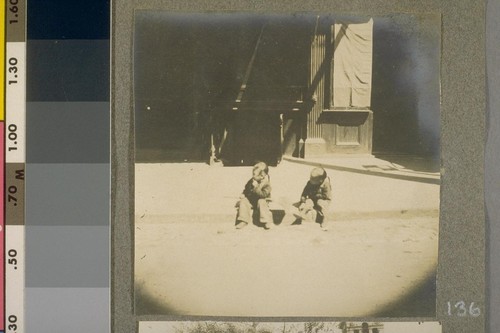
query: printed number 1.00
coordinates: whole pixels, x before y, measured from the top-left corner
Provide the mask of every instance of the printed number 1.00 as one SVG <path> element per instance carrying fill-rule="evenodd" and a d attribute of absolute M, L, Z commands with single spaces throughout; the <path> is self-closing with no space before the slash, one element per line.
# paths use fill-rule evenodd
<path fill-rule="evenodd" d="M 10 141 L 13 141 L 14 145 L 17 145 L 17 135 L 16 130 L 17 132 L 17 127 L 15 124 L 11 124 L 8 126 L 8 130 L 9 132 L 7 136 Z M 18 150 L 17 149 L 17 147 L 8 146 L 8 151 Z"/>

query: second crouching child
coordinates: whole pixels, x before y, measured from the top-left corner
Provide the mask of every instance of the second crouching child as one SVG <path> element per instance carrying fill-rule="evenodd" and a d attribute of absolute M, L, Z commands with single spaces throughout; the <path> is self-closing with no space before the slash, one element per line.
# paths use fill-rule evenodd
<path fill-rule="evenodd" d="M 303 190 L 299 207 L 299 219 L 314 221 L 320 224 L 322 229 L 327 230 L 326 224 L 325 215 L 330 205 L 332 198 L 332 193 L 330 180 L 325 170 L 318 167 L 311 170 L 310 178 Z"/>

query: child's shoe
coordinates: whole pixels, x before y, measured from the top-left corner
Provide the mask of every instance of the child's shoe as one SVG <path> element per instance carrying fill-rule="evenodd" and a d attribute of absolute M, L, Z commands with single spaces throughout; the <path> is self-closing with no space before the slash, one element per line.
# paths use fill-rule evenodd
<path fill-rule="evenodd" d="M 298 211 L 293 212 L 293 214 L 296 218 L 302 220 L 300 221 L 305 221 L 307 218 L 307 213 L 309 212 L 303 209 L 299 209 Z"/>
<path fill-rule="evenodd" d="M 296 219 L 298 219 L 302 220 L 304 218 L 303 213 L 302 211 L 296 210 L 298 211 L 293 211 L 292 213 Z"/>
<path fill-rule="evenodd" d="M 238 221 L 236 225 L 236 229 L 241 229 L 247 226 L 249 224 L 246 222 L 242 221 Z"/>

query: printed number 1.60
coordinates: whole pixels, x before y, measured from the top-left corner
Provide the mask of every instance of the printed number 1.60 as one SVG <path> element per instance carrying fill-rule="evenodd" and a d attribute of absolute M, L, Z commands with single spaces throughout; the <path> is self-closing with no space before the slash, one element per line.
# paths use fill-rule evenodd
<path fill-rule="evenodd" d="M 9 10 L 14 16 L 16 18 L 19 16 L 18 11 L 19 11 L 18 4 L 18 0 L 9 0 Z M 9 20 L 9 24 L 13 24 L 18 23 L 18 20 L 16 19 L 12 19 L 14 20 Z"/>

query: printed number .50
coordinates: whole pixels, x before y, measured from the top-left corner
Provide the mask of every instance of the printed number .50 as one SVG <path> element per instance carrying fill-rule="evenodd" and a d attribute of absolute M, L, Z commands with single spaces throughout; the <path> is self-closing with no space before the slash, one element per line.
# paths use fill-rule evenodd
<path fill-rule="evenodd" d="M 448 310 L 447 314 L 450 316 L 455 315 L 461 317 L 465 317 L 468 315 L 473 316 L 471 317 L 476 317 L 480 316 L 481 312 L 480 308 L 476 306 L 474 302 L 471 302 L 469 307 L 467 309 L 467 305 L 464 301 L 460 301 L 456 303 L 452 307 L 452 303 L 448 301 L 447 304 Z"/>

